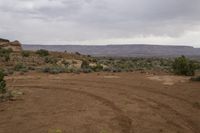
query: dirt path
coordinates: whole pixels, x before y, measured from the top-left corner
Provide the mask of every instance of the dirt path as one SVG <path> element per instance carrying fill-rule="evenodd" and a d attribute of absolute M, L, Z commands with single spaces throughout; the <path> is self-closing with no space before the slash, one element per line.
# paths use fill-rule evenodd
<path fill-rule="evenodd" d="M 161 74 L 158 81 L 158 76 L 153 78 L 149 75 L 134 73 L 109 74 L 105 73 L 82 74 L 78 75 L 74 74 L 66 74 L 52 75 L 32 73 L 21 76 L 17 76 L 7 77 L 9 88 L 16 89 L 24 92 L 26 94 L 19 97 L 19 100 L 2 103 L 0 103 L 0 133 L 50 133 L 58 129 L 62 131 L 62 133 L 161 133 L 200 133 L 200 96 L 200 84 L 189 82 L 186 78 L 180 77 L 170 77 L 170 84 L 166 84 L 165 79 L 169 82 L 169 79 L 165 74 L 164 79 Z M 172 80 L 173 78 L 177 80 Z"/>

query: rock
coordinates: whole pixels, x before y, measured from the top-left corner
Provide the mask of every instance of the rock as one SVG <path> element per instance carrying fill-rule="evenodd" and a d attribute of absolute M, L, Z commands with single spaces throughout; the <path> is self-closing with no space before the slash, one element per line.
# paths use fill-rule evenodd
<path fill-rule="evenodd" d="M 0 38 L 0 48 L 4 48 L 7 49 L 11 48 L 14 52 L 21 52 L 22 51 L 22 47 L 20 42 L 16 40 L 17 41 L 10 42 L 9 40 Z"/>
<path fill-rule="evenodd" d="M 0 38 L 0 43 L 3 42 L 11 42 L 9 40 Z"/>

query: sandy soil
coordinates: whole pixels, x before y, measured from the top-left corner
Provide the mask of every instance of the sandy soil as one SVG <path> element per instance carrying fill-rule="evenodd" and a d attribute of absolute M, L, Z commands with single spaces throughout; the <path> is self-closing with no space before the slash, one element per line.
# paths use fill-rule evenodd
<path fill-rule="evenodd" d="M 19 100 L 0 103 L 0 133 L 52 133 L 58 131 L 62 131 L 62 133 L 200 133 L 200 83 L 190 82 L 187 78 L 183 77 L 163 75 L 159 75 L 155 76 L 137 73 L 125 73 L 113 74 L 103 73 L 81 74 L 65 74 L 53 75 L 33 73 L 27 73 L 29 74 L 10 76 L 6 78 L 10 89 L 17 90 L 24 92 L 24 95 L 17 98 Z"/>

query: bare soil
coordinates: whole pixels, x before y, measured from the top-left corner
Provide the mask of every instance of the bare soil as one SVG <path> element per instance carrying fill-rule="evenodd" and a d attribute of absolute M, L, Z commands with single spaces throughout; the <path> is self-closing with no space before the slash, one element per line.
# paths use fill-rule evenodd
<path fill-rule="evenodd" d="M 62 133 L 200 133 L 200 83 L 188 81 L 188 78 L 177 76 L 143 74 L 134 72 L 132 73 L 102 73 L 80 74 L 65 74 L 53 75 L 38 73 L 28 73 L 24 75 L 17 75 L 9 76 L 6 78 L 8 86 L 11 90 L 16 90 L 24 92 L 24 95 L 19 96 L 17 100 L 0 103 L 0 133 L 49 133 L 55 131 L 62 131 Z"/>

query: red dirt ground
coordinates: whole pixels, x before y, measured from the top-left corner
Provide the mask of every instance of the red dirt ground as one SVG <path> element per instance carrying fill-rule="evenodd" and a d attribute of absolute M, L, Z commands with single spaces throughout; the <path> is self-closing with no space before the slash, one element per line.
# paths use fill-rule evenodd
<path fill-rule="evenodd" d="M 0 103 L 0 133 L 50 133 L 57 129 L 58 129 L 64 133 L 200 133 L 200 83 L 188 81 L 188 78 L 175 76 L 161 75 L 155 76 L 134 72 L 132 73 L 117 73 L 119 74 L 105 73 L 77 74 L 65 74 L 53 75 L 38 73 L 28 73 L 24 75 L 17 75 L 6 77 L 9 89 L 23 91 L 24 95 L 18 97 L 17 101 L 11 101 Z"/>

